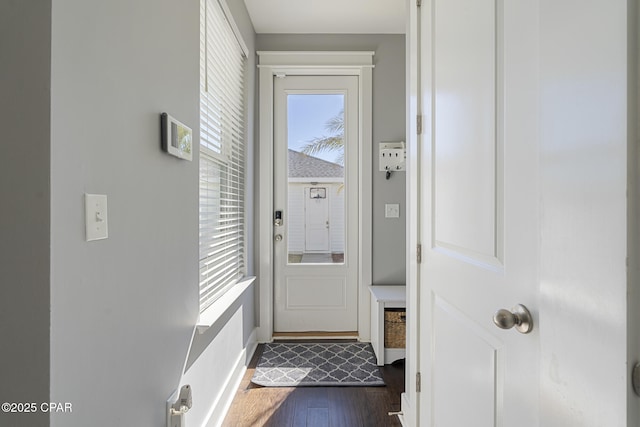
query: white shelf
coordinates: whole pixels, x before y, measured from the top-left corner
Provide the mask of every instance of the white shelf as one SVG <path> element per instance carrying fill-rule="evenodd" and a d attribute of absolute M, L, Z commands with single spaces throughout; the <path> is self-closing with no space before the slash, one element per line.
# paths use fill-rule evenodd
<path fill-rule="evenodd" d="M 255 276 L 250 276 L 244 278 L 225 293 L 216 301 L 203 312 L 199 316 L 196 326 L 198 334 L 201 334 L 205 332 L 215 323 L 236 300 L 255 280 Z"/>

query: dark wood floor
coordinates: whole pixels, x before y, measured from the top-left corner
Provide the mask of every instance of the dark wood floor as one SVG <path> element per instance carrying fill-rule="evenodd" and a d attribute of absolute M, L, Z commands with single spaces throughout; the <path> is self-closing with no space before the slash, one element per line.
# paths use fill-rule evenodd
<path fill-rule="evenodd" d="M 263 347 L 259 345 L 235 396 L 233 403 L 222 425 L 224 427 L 257 427 L 261 426 L 282 427 L 375 427 L 402 426 L 396 415 L 388 416 L 389 412 L 400 411 L 400 395 L 404 390 L 404 364 L 386 365 L 381 368 L 386 387 L 263 387 L 255 385 L 250 382 Z"/>

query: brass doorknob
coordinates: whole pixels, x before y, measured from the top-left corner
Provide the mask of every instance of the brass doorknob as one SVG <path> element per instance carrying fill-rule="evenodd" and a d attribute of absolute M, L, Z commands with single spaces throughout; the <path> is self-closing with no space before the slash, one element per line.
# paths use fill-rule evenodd
<path fill-rule="evenodd" d="M 510 329 L 515 326 L 516 330 L 524 334 L 530 333 L 533 328 L 533 321 L 530 312 L 524 305 L 518 304 L 510 310 L 502 309 L 498 310 L 494 315 L 493 320 L 496 326 L 502 329 Z"/>

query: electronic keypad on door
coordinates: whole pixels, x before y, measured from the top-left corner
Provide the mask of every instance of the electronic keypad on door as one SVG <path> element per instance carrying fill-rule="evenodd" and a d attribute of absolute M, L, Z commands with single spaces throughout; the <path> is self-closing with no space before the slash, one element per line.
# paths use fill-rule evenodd
<path fill-rule="evenodd" d="M 283 224 L 283 211 L 281 210 L 276 210 L 274 216 L 274 225 L 277 226 L 282 226 Z"/>

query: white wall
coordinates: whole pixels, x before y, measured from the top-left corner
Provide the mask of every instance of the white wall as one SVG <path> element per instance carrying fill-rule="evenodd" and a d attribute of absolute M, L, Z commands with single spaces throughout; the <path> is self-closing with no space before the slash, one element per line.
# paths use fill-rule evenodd
<path fill-rule="evenodd" d="M 257 34 L 256 50 L 331 51 L 375 51 L 373 77 L 373 163 L 372 167 L 373 197 L 372 209 L 373 215 L 373 263 L 372 280 L 374 284 L 405 284 L 405 261 L 406 229 L 405 209 L 406 173 L 397 173 L 389 180 L 385 180 L 385 174 L 378 171 L 378 143 L 384 141 L 405 141 L 405 102 L 406 98 L 405 77 L 405 35 L 380 34 L 354 35 L 350 34 Z M 384 214 L 384 206 L 387 202 L 400 204 L 400 219 L 385 219 Z"/>
<path fill-rule="evenodd" d="M 50 45 L 51 1 L 29 2 L 11 0 L 0 2 L 0 126 L 3 130 L 0 146 L 0 338 L 0 402 L 49 402 L 49 279 L 50 233 L 49 209 L 50 195 L 49 183 L 50 161 Z M 9 413 L 0 412 L 0 426 L 35 427 L 48 425 L 48 415 L 41 412 L 33 414 Z"/>
<path fill-rule="evenodd" d="M 193 396 L 193 408 L 185 415 L 187 426 L 219 425 L 227 408 L 235 395 L 238 383 L 256 347 L 255 323 L 253 305 L 253 288 L 249 287 L 237 301 L 231 305 L 216 323 L 203 333 L 194 335 L 194 344 L 190 352 L 187 370 L 180 384 L 191 385 Z"/>
<path fill-rule="evenodd" d="M 287 226 L 288 252 L 302 254 L 305 248 L 305 225 L 304 204 L 305 200 L 304 195 L 304 184 L 295 184 L 289 183 L 288 198 L 288 218 L 285 218 Z"/>
<path fill-rule="evenodd" d="M 327 195 L 329 199 L 330 207 L 330 231 L 331 253 L 345 253 L 345 189 L 343 184 L 334 184 L 327 187 Z"/>

